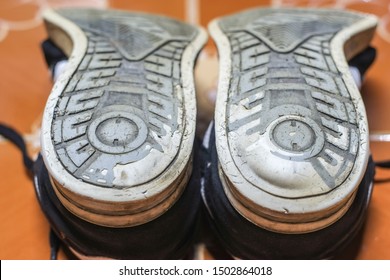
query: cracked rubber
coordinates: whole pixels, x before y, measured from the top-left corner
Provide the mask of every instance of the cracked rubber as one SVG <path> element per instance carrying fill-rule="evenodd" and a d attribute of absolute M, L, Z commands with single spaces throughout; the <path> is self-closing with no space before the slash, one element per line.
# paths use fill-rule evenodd
<path fill-rule="evenodd" d="M 203 30 L 173 19 L 155 15 L 108 10 L 78 9 L 64 9 L 55 11 L 47 11 L 44 16 L 46 27 L 51 40 L 69 57 L 68 67 L 56 83 L 45 107 L 42 131 L 42 156 L 50 175 L 55 192 L 63 205 L 70 211 L 81 218 L 95 224 L 113 227 L 127 227 L 145 223 L 161 215 L 175 203 L 182 193 L 191 174 L 192 166 L 192 153 L 195 130 L 196 109 L 193 72 L 196 57 L 207 38 Z"/>
<path fill-rule="evenodd" d="M 374 32 L 377 21 L 374 16 L 338 10 L 322 9 L 279 9 L 266 8 L 249 10 L 214 20 L 208 27 L 217 45 L 220 58 L 220 72 L 215 117 L 216 145 L 218 153 L 220 178 L 227 196 L 237 211 L 254 224 L 272 231 L 284 233 L 302 233 L 316 231 L 332 224 L 343 216 L 353 201 L 358 187 L 366 170 L 369 154 L 368 127 L 364 104 L 349 71 L 347 61 L 368 46 Z"/>

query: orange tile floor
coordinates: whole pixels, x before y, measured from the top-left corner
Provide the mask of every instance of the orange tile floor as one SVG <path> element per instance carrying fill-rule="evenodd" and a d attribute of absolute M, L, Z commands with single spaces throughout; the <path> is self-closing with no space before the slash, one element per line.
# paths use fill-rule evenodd
<path fill-rule="evenodd" d="M 390 133 L 390 36 L 390 1 L 380 0 L 340 0 L 336 1 L 324 0 L 309 0 L 305 1 L 285 0 L 264 1 L 258 0 L 164 0 L 125 1 L 115 0 L 1 0 L 0 4 L 0 122 L 11 125 L 23 134 L 28 144 L 31 154 L 35 154 L 39 149 L 39 132 L 40 122 L 47 97 L 53 85 L 40 48 L 40 43 L 47 37 L 41 18 L 42 11 L 47 7 L 82 6 L 107 7 L 164 14 L 173 17 L 206 27 L 208 22 L 215 17 L 260 5 L 287 6 L 334 6 L 368 12 L 376 14 L 380 20 L 372 45 L 377 48 L 378 54 L 375 63 L 367 74 L 362 91 L 362 95 L 366 105 L 371 135 Z M 0 225 L 0 259 L 48 259 L 49 255 L 48 236 L 49 226 L 37 202 L 32 183 L 24 169 L 19 151 L 10 143 L 0 137 Z M 357 259 L 390 259 L 390 183 L 382 183 L 375 186 L 361 245 L 358 249 Z M 196 71 L 199 122 L 198 133 L 200 137 L 213 114 L 213 94 L 217 77 L 218 65 L 214 45 L 210 42 L 199 58 Z M 372 154 L 375 160 L 390 159 L 390 138 L 378 142 L 373 136 L 371 143 Z M 390 177 L 390 171 L 377 170 L 377 178 Z M 59 258 L 66 258 L 61 252 Z"/>

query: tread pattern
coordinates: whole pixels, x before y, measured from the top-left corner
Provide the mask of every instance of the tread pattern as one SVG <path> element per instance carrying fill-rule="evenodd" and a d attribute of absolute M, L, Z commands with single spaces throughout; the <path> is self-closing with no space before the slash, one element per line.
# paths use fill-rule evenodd
<path fill-rule="evenodd" d="M 232 78 L 228 93 L 227 118 L 227 128 L 230 139 L 229 145 L 231 150 L 239 150 L 235 144 L 241 142 L 240 137 L 248 138 L 252 135 L 269 135 L 270 141 L 277 148 L 272 155 L 294 162 L 309 162 L 328 188 L 323 191 L 335 188 L 345 180 L 351 171 L 359 148 L 359 133 L 357 116 L 352 99 L 331 55 L 329 47 L 331 40 L 338 31 L 359 19 L 352 17 L 339 17 L 336 22 L 322 18 L 296 16 L 288 13 L 275 13 L 261 18 L 248 15 L 239 26 L 232 24 L 237 18 L 229 18 L 220 22 L 220 26 L 226 34 L 231 44 Z M 242 164 L 235 163 L 240 170 Z"/>
<path fill-rule="evenodd" d="M 163 143 L 160 139 L 179 130 L 179 108 L 183 107 L 182 100 L 178 97 L 176 88 L 181 86 L 180 64 L 183 51 L 197 32 L 193 27 L 176 25 L 166 20 L 165 24 L 160 24 L 161 20 L 152 16 L 130 16 L 117 12 L 92 12 L 85 14 L 70 11 L 60 13 L 77 24 L 84 32 L 88 40 L 88 49 L 80 64 L 58 100 L 53 119 L 52 130 L 52 137 L 58 157 L 66 169 L 77 178 L 93 184 L 108 187 L 114 187 L 114 178 L 113 169 L 115 165 L 136 162 L 146 157 L 152 149 L 164 153 L 167 143 Z"/>

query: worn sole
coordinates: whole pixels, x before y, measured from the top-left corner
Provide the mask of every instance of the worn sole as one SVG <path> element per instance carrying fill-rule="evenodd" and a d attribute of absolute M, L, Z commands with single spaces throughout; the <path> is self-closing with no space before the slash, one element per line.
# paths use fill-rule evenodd
<path fill-rule="evenodd" d="M 51 177 L 53 187 L 59 199 L 68 210 L 83 219 L 95 224 L 112 227 L 127 227 L 145 223 L 161 215 L 175 203 L 185 188 L 192 169 L 192 151 L 195 132 L 196 106 L 193 73 L 195 60 L 207 37 L 205 31 L 173 19 L 154 15 L 110 10 L 76 9 L 65 9 L 55 11 L 49 10 L 43 15 L 50 39 L 69 56 L 68 68 L 58 79 L 48 99 L 43 118 L 42 131 L 42 156 Z"/>
<path fill-rule="evenodd" d="M 209 26 L 210 32 L 217 45 L 220 59 L 219 81 L 215 117 L 216 148 L 218 153 L 220 177 L 229 200 L 238 212 L 254 224 L 271 231 L 283 233 L 302 233 L 316 231 L 332 224 L 343 216 L 353 202 L 357 188 L 366 170 L 369 154 L 368 127 L 364 104 L 348 68 L 347 60 L 366 48 L 373 36 L 377 21 L 374 16 L 338 10 L 324 9 L 281 9 L 263 8 L 249 10 L 214 20 Z"/>

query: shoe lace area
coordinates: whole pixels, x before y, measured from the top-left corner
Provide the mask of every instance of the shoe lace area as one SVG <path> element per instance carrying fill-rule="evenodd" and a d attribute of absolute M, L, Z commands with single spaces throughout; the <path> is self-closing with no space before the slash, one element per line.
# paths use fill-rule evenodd
<path fill-rule="evenodd" d="M 30 178 L 33 179 L 34 167 L 34 162 L 28 154 L 26 144 L 21 134 L 14 129 L 4 124 L 0 124 L 0 136 L 8 140 L 12 143 L 21 151 L 24 165 L 27 171 Z M 51 228 L 49 235 L 50 251 L 50 260 L 56 260 L 61 242 L 57 236 Z"/>

